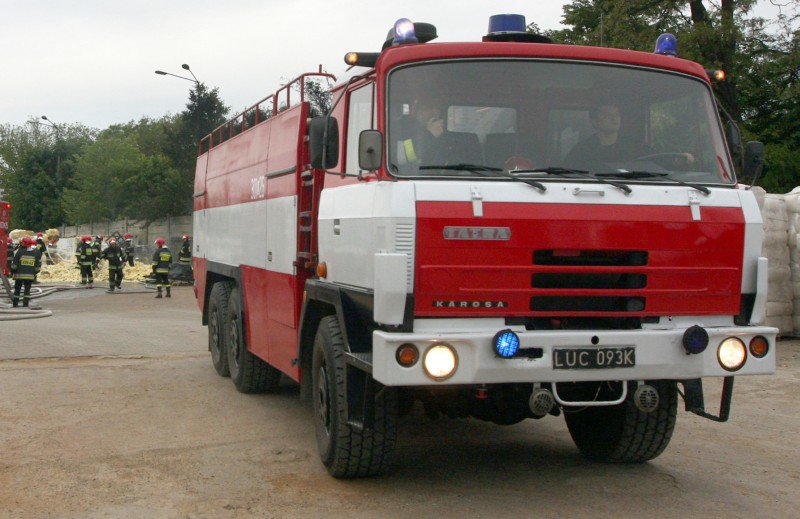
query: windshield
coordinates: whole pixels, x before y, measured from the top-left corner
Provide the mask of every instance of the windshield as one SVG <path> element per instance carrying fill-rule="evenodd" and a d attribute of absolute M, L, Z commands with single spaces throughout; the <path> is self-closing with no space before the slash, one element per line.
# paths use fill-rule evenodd
<path fill-rule="evenodd" d="M 699 183 L 733 183 L 733 170 L 726 151 L 711 91 L 702 81 L 681 75 L 638 68 L 601 64 L 528 60 L 477 60 L 430 63 L 403 67 L 392 72 L 388 78 L 388 169 L 395 176 L 476 176 L 476 169 L 496 168 L 499 177 L 515 171 L 534 177 L 539 170 L 577 170 L 589 174 L 656 182 L 666 178 Z"/>

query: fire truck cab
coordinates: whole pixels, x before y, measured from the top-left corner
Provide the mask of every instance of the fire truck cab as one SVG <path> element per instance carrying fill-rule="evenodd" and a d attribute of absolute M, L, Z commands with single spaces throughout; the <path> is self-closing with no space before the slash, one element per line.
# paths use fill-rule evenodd
<path fill-rule="evenodd" d="M 283 89 L 301 91 L 298 104 L 278 103 L 279 91 L 202 141 L 195 184 L 195 291 L 207 325 L 214 367 L 244 392 L 272 390 L 283 373 L 301 385 L 301 396 L 312 400 L 318 446 L 323 463 L 336 478 L 378 475 L 391 466 L 398 419 L 419 401 L 429 415 L 484 419 L 502 425 L 563 414 L 574 443 L 589 458 L 615 462 L 642 462 L 656 457 L 667 447 L 674 429 L 681 384 L 686 410 L 721 422 L 728 418 L 734 376 L 774 373 L 777 329 L 763 326 L 768 261 L 760 256 L 763 224 L 753 193 L 737 182 L 733 159 L 741 142 L 735 128 L 721 125 L 706 69 L 674 55 L 674 38 L 661 41 L 656 53 L 552 44 L 544 37 L 525 32 L 524 16 L 492 16 L 489 33 L 478 43 L 431 43 L 437 32 L 432 25 L 399 20 L 380 52 L 347 54 L 350 69 L 332 88 L 332 109 L 314 118 L 303 95 L 310 73 Z M 724 381 L 718 415 L 705 410 L 702 379 L 712 376 Z M 749 174 L 759 163 L 764 146 L 749 142 L 743 155 Z"/>

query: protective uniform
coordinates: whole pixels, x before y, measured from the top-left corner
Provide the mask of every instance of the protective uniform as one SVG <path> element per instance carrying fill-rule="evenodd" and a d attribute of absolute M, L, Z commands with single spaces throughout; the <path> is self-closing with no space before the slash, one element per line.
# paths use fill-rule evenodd
<path fill-rule="evenodd" d="M 187 265 L 191 265 L 192 257 L 190 238 L 188 235 L 183 235 L 182 238 L 183 242 L 180 250 L 178 254 L 178 259 L 179 263 Z"/>
<path fill-rule="evenodd" d="M 23 307 L 29 307 L 31 285 L 41 266 L 39 253 L 35 250 L 35 243 L 30 237 L 23 237 L 12 261 L 11 268 L 15 282 L 14 293 L 12 300 L 13 308 L 18 306 L 20 293 L 24 286 L 23 299 Z"/>
<path fill-rule="evenodd" d="M 123 271 L 122 271 L 125 260 L 124 252 L 117 246 L 116 240 L 112 238 L 108 241 L 109 246 L 101 252 L 101 258 L 108 261 L 109 279 L 109 291 L 112 292 L 117 288 L 122 289 L 121 284 L 123 276 Z"/>
<path fill-rule="evenodd" d="M 134 246 L 132 240 L 132 233 L 125 233 L 123 237 L 124 238 L 124 242 L 120 244 L 121 248 L 126 256 L 129 266 L 134 266 Z"/>
<path fill-rule="evenodd" d="M 165 289 L 167 298 L 171 297 L 170 288 L 170 283 L 168 277 L 170 266 L 172 262 L 172 255 L 165 243 L 164 238 L 159 238 L 154 241 L 157 249 L 154 253 L 152 263 L 152 270 L 156 277 L 157 293 L 156 298 L 162 298 L 162 288 Z"/>
<path fill-rule="evenodd" d="M 96 269 L 99 263 L 101 250 L 102 250 L 103 234 L 98 234 L 91 243 L 91 245 L 93 252 L 93 261 L 94 259 L 93 269 Z"/>
<path fill-rule="evenodd" d="M 7 239 L 7 263 L 6 267 L 9 273 L 15 250 L 13 239 L 9 236 Z"/>
<path fill-rule="evenodd" d="M 93 288 L 93 268 L 95 264 L 95 256 L 93 247 L 91 237 L 83 235 L 81 243 L 76 250 L 77 261 L 81 272 L 81 285 L 87 285 L 87 288 Z"/>

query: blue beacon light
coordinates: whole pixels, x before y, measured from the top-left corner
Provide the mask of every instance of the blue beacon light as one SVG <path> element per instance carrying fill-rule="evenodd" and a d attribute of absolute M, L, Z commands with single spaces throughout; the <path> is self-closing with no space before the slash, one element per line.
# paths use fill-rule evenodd
<path fill-rule="evenodd" d="M 411 43 L 418 43 L 418 40 L 416 36 L 413 22 L 406 18 L 401 18 L 396 21 L 394 25 L 394 38 L 393 45 L 399 45 Z"/>
<path fill-rule="evenodd" d="M 503 358 L 512 358 L 518 352 L 520 345 L 520 340 L 517 334 L 511 330 L 505 329 L 507 330 L 502 330 L 495 335 L 492 342 L 496 353 Z"/>
<path fill-rule="evenodd" d="M 488 33 L 491 34 L 516 33 L 525 33 L 527 27 L 524 15 L 514 14 L 500 14 L 490 16 Z"/>
<path fill-rule="evenodd" d="M 667 33 L 663 33 L 657 38 L 654 53 L 664 55 L 677 57 L 677 39 L 673 34 Z"/>

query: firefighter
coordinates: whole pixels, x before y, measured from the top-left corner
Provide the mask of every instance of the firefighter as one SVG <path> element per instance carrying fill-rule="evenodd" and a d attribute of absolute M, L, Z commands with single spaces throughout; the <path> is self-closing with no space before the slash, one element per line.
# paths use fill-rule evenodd
<path fill-rule="evenodd" d="M 7 239 L 7 262 L 6 269 L 10 272 L 11 263 L 13 259 L 15 248 L 13 239 L 9 236 Z"/>
<path fill-rule="evenodd" d="M 191 248 L 190 237 L 185 234 L 182 237 L 183 242 L 180 250 L 178 254 L 178 260 L 181 265 L 187 265 L 191 266 L 192 257 Z"/>
<path fill-rule="evenodd" d="M 82 236 L 81 241 L 76 251 L 77 262 L 81 272 L 81 284 L 86 285 L 89 289 L 93 288 L 93 268 L 95 264 L 95 259 L 94 250 L 92 244 L 92 238 L 89 236 Z"/>
<path fill-rule="evenodd" d="M 47 251 L 47 247 L 44 238 L 43 233 L 39 232 L 32 240 L 34 244 L 34 247 L 39 255 L 40 264 L 45 263 L 46 265 Z M 38 281 L 35 277 L 34 283 L 38 283 Z"/>
<path fill-rule="evenodd" d="M 154 253 L 152 263 L 152 269 L 156 279 L 157 291 L 156 298 L 162 298 L 162 288 L 165 288 L 167 298 L 171 298 L 170 287 L 170 283 L 168 277 L 170 266 L 172 262 L 172 255 L 163 238 L 159 237 L 154 241 L 157 249 Z"/>
<path fill-rule="evenodd" d="M 127 259 L 128 265 L 132 267 L 134 266 L 134 246 L 132 240 L 132 233 L 125 233 L 123 237 L 124 238 L 124 242 L 121 247 Z"/>
<path fill-rule="evenodd" d="M 23 237 L 11 263 L 11 270 L 15 282 L 14 289 L 14 295 L 12 299 L 13 307 L 18 307 L 20 293 L 24 286 L 23 297 L 23 307 L 29 307 L 31 285 L 41 267 L 40 260 L 40 255 L 35 248 L 35 241 L 29 237 Z"/>
<path fill-rule="evenodd" d="M 109 283 L 109 292 L 114 292 L 115 288 L 122 289 L 121 284 L 123 276 L 123 266 L 125 262 L 125 258 L 124 253 L 120 247 L 118 247 L 116 239 L 112 238 L 108 242 L 108 247 L 100 253 L 101 258 L 108 261 Z"/>
<path fill-rule="evenodd" d="M 91 245 L 93 252 L 93 260 L 94 262 L 92 267 L 95 271 L 98 267 L 100 259 L 100 254 L 102 250 L 103 236 L 102 234 L 96 235 L 91 243 Z"/>

